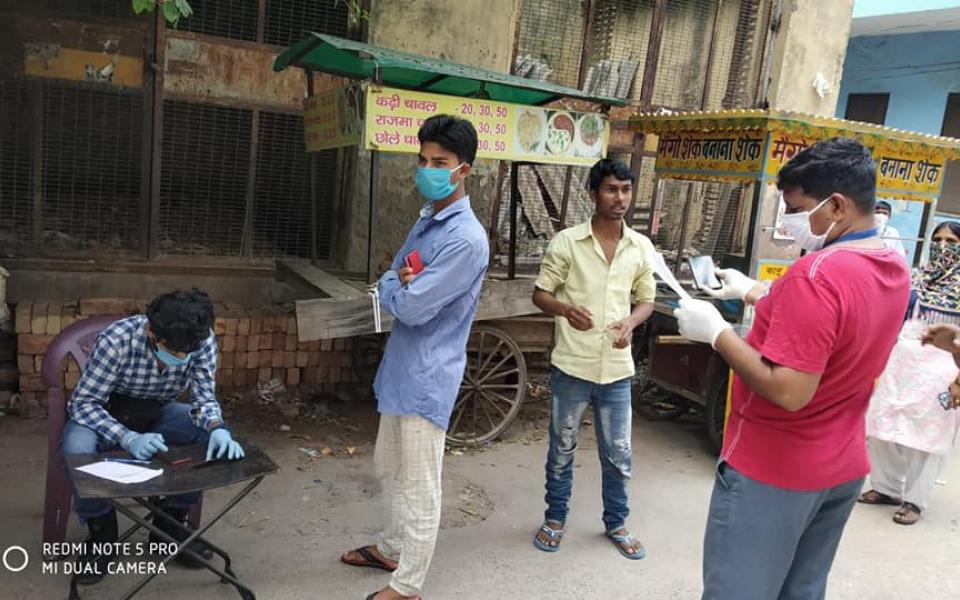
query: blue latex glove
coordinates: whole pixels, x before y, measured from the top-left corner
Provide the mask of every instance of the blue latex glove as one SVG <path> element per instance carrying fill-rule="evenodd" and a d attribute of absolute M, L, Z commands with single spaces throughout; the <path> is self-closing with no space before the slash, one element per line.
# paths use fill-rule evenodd
<path fill-rule="evenodd" d="M 162 435 L 158 433 L 139 433 L 134 431 L 130 431 L 121 438 L 120 446 L 139 460 L 150 460 L 157 452 L 167 452 L 168 450 Z"/>
<path fill-rule="evenodd" d="M 226 429 L 221 427 L 213 431 L 210 435 L 206 459 L 208 461 L 213 458 L 220 459 L 226 456 L 229 460 L 233 460 L 242 458 L 246 455 L 239 443 L 233 440 L 230 432 Z"/>

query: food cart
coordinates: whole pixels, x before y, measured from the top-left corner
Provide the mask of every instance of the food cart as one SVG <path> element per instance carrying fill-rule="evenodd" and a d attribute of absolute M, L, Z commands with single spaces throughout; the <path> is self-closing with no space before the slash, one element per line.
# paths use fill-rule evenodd
<path fill-rule="evenodd" d="M 453 410 L 447 438 L 456 443 L 477 444 L 496 439 L 516 417 L 526 392 L 527 374 L 525 354 L 546 351 L 552 340 L 553 320 L 545 317 L 532 303 L 533 278 L 516 276 L 518 167 L 531 164 L 590 165 L 606 154 L 610 130 L 605 110 L 624 101 L 593 96 L 586 92 L 320 34 L 312 34 L 278 55 L 273 68 L 278 72 L 294 65 L 306 71 L 305 138 L 308 152 L 359 145 L 371 151 L 366 274 L 364 281 L 335 277 L 318 267 L 315 236 L 313 261 L 278 260 L 277 274 L 311 284 L 320 298 L 296 302 L 299 340 L 308 341 L 355 336 L 354 369 L 369 377 L 376 368 L 391 317 L 385 314 L 376 330 L 372 300 L 365 287 L 377 279 L 377 234 L 380 216 L 380 159 L 383 152 L 416 154 L 419 149 L 418 128 L 432 114 L 454 114 L 473 121 L 479 136 L 478 157 L 511 162 L 509 256 L 506 273 L 490 272 L 482 290 L 475 325 L 469 338 L 467 367 L 460 394 Z M 323 73 L 352 80 L 352 84 L 315 93 L 314 73 Z M 567 99 L 602 108 L 602 112 L 579 112 L 556 106 L 557 101 Z M 314 203 L 313 230 L 317 232 L 317 185 L 311 185 Z M 490 232 L 497 231 L 499 194 L 491 217 Z"/>
<path fill-rule="evenodd" d="M 926 257 L 947 161 L 960 158 L 960 140 L 906 131 L 870 124 L 771 110 L 736 110 L 666 114 L 641 114 L 629 122 L 633 130 L 655 138 L 657 183 L 651 205 L 654 236 L 666 210 L 680 215 L 677 240 L 664 253 L 681 282 L 689 282 L 685 258 L 696 253 L 711 253 L 719 268 L 736 268 L 761 281 L 772 281 L 783 275 L 800 253 L 780 225 L 783 207 L 775 184 L 779 169 L 799 152 L 818 141 L 835 137 L 853 137 L 870 149 L 877 164 L 877 197 L 922 203 L 920 234 L 908 240 L 918 245 L 915 263 Z M 711 346 L 680 339 L 672 313 L 677 303 L 676 295 L 667 292 L 658 299 L 655 314 L 637 344 L 646 363 L 647 378 L 642 393 L 646 396 L 647 413 L 659 418 L 676 418 L 693 408 L 705 412 L 707 434 L 716 448 L 720 448 L 729 399 L 729 368 Z M 723 185 L 722 198 L 728 201 L 720 216 L 705 223 L 692 185 L 687 186 L 685 198 L 678 192 L 673 205 L 664 204 L 664 183 L 669 182 L 698 182 L 700 195 L 717 194 L 717 185 Z M 721 302 L 720 309 L 744 334 L 752 321 L 752 310 L 736 302 Z M 713 241 L 720 237 L 728 243 L 716 245 L 714 252 L 690 251 L 690 232 L 710 228 Z"/>

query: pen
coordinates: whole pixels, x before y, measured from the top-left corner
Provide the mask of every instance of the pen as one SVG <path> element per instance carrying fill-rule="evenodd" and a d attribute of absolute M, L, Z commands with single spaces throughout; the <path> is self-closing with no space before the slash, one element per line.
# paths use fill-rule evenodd
<path fill-rule="evenodd" d="M 148 461 L 132 459 L 116 458 L 104 458 L 103 461 L 106 462 L 112 462 L 128 464 L 145 465 L 151 464 Z"/>

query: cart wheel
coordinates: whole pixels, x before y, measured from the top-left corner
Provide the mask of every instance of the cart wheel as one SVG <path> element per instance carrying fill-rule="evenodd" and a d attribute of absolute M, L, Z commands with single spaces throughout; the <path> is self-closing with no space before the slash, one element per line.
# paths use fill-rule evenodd
<path fill-rule="evenodd" d="M 690 401 L 678 395 L 663 389 L 651 383 L 647 385 L 645 389 L 639 393 L 636 402 L 637 411 L 648 421 L 665 421 L 677 419 L 686 413 L 690 408 Z"/>
<path fill-rule="evenodd" d="M 705 423 L 709 440 L 714 450 L 718 453 L 721 451 L 723 444 L 723 439 L 726 411 L 726 403 L 728 382 L 728 378 L 724 377 L 712 390 L 707 400 L 705 414 Z"/>
<path fill-rule="evenodd" d="M 527 378 L 526 363 L 520 347 L 502 330 L 486 325 L 476 325 L 472 329 L 467 346 L 467 360 L 463 382 L 452 413 L 447 438 L 452 443 L 464 445 L 477 445 L 494 440 L 501 435 L 514 420 L 521 407 L 526 388 Z"/>
<path fill-rule="evenodd" d="M 368 386 L 372 385 L 380 362 L 382 358 L 386 340 L 386 335 L 373 335 L 357 336 L 354 340 L 352 354 L 352 368 L 358 381 Z"/>

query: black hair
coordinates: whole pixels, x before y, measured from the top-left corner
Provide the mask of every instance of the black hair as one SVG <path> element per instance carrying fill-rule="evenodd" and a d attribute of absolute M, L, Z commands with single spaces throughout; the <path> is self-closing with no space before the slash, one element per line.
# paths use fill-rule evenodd
<path fill-rule="evenodd" d="M 620 181 L 627 181 L 636 182 L 637 177 L 625 163 L 619 160 L 608 158 L 604 158 L 595 163 L 589 172 L 588 185 L 588 189 L 594 192 L 598 191 L 604 179 L 609 176 L 613 176 Z"/>
<path fill-rule="evenodd" d="M 941 230 L 945 228 L 949 229 L 951 233 L 960 239 L 960 222 L 954 221 L 945 221 L 936 226 L 931 236 L 934 236 Z"/>
<path fill-rule="evenodd" d="M 889 212 L 893 213 L 893 208 L 891 203 L 885 200 L 878 200 L 875 204 L 875 209 L 886 208 Z"/>
<path fill-rule="evenodd" d="M 206 293 L 195 288 L 190 291 L 177 290 L 159 295 L 151 302 L 147 309 L 147 316 L 151 329 L 158 340 L 168 349 L 177 352 L 191 352 L 197 349 L 211 334 L 214 318 L 212 302 Z"/>
<path fill-rule="evenodd" d="M 476 158 L 478 143 L 476 130 L 470 121 L 450 115 L 440 114 L 431 117 L 425 120 L 418 133 L 419 142 L 422 144 L 426 142 L 434 142 L 451 152 L 455 153 L 461 162 L 472 165 Z"/>
<path fill-rule="evenodd" d="M 876 177 L 877 166 L 868 149 L 859 142 L 850 138 L 834 138 L 818 142 L 798 154 L 779 170 L 777 187 L 782 190 L 786 187 L 795 186 L 802 188 L 804 194 L 821 200 L 834 193 L 839 193 L 851 198 L 859 211 L 864 214 L 873 214 L 875 207 Z"/>

